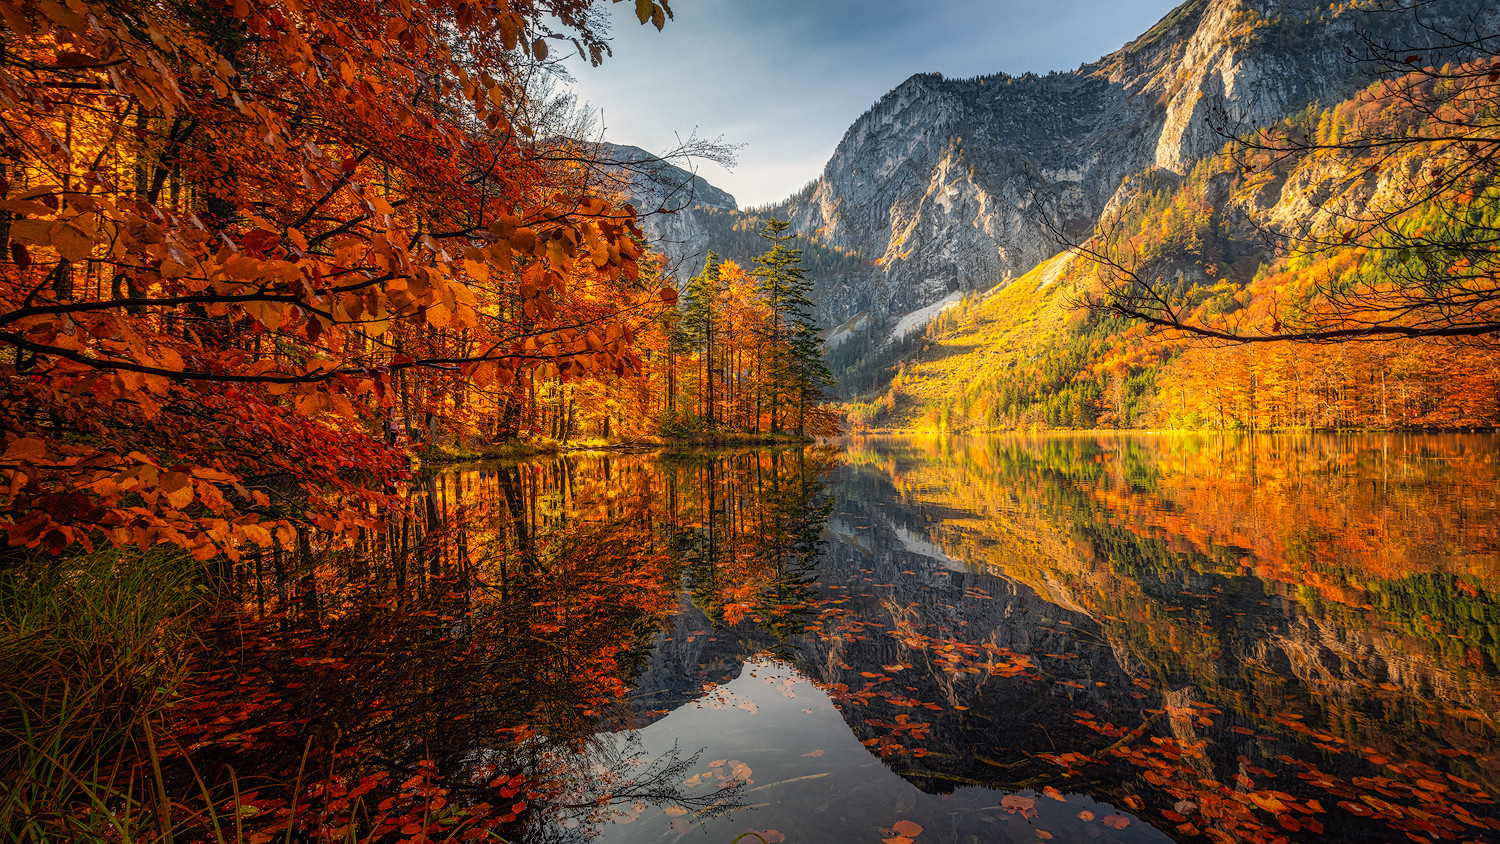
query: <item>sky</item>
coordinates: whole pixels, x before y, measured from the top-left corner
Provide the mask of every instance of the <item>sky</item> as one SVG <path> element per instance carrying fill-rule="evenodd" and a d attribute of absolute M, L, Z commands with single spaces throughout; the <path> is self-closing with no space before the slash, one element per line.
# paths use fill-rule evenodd
<path fill-rule="evenodd" d="M 659 155 L 690 135 L 741 146 L 732 172 L 706 161 L 694 167 L 711 183 L 733 194 L 743 209 L 779 201 L 817 177 L 849 125 L 884 94 L 915 73 L 935 71 L 953 77 L 1075 69 L 1118 48 L 1150 28 L 1181 0 L 672 0 L 675 16 L 662 31 L 636 23 L 633 1 L 610 5 L 613 56 L 596 69 L 575 57 L 567 64 L 575 94 L 598 112 L 606 141 L 639 146 Z"/>

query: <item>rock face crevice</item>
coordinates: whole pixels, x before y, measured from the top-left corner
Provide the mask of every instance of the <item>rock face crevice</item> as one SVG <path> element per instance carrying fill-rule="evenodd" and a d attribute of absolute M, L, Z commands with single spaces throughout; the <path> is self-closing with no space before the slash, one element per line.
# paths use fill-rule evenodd
<path fill-rule="evenodd" d="M 1087 234 L 1129 177 L 1157 169 L 1185 175 L 1197 162 L 1222 150 L 1230 136 L 1275 122 L 1316 102 L 1329 104 L 1349 98 L 1375 79 L 1351 57 L 1364 50 L 1363 38 L 1383 44 L 1417 45 L 1431 39 L 1410 11 L 1378 11 L 1369 3 L 1332 4 L 1302 0 L 1189 0 L 1134 42 L 1095 63 L 1068 72 L 948 79 L 938 74 L 914 75 L 877 102 L 849 128 L 818 180 L 768 212 L 791 219 L 797 231 L 840 249 L 856 252 L 870 262 L 864 277 L 819 290 L 820 317 L 830 327 L 867 310 L 877 324 L 940 300 L 955 291 L 990 287 L 1021 275 L 1060 250 L 1057 232 L 1073 238 Z M 1475 24 L 1494 27 L 1500 12 L 1472 0 L 1441 0 L 1423 6 L 1423 23 L 1459 32 Z"/>

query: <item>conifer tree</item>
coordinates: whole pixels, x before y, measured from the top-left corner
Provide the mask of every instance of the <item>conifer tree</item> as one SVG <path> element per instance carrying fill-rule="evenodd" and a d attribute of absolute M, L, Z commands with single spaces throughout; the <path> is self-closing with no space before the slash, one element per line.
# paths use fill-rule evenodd
<path fill-rule="evenodd" d="M 701 352 L 700 392 L 704 402 L 702 418 L 705 426 L 711 430 L 715 423 L 715 405 L 713 383 L 713 364 L 715 341 L 719 331 L 719 271 L 717 254 L 709 252 L 703 270 L 689 281 L 682 295 L 683 313 L 682 327 Z"/>
<path fill-rule="evenodd" d="M 817 336 L 818 329 L 808 312 L 792 320 L 790 353 L 793 364 L 793 387 L 796 400 L 797 419 L 795 433 L 800 436 L 805 434 L 806 409 L 824 399 L 824 389 L 834 386 L 834 379 L 824 360 L 822 345 Z"/>
<path fill-rule="evenodd" d="M 783 431 L 782 407 L 789 404 L 798 409 L 797 431 L 802 429 L 802 412 L 808 399 L 821 395 L 821 385 L 831 382 L 816 336 L 817 330 L 810 296 L 812 284 L 802 271 L 802 250 L 789 246 L 796 234 L 788 233 L 789 221 L 773 219 L 768 220 L 760 234 L 772 243 L 771 249 L 755 261 L 760 265 L 754 273 L 760 281 L 760 289 L 770 313 L 766 333 L 768 357 L 770 429 L 773 433 Z"/>

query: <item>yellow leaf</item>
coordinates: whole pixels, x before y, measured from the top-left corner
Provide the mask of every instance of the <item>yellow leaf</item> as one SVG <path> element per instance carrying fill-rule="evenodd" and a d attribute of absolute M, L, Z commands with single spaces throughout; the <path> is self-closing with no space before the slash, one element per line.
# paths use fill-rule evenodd
<path fill-rule="evenodd" d="M 470 278 L 481 283 L 489 281 L 489 270 L 487 262 L 464 259 L 464 267 L 466 272 Z"/>
<path fill-rule="evenodd" d="M 53 209 L 42 203 L 30 200 L 7 200 L 0 203 L 0 210 L 3 210 L 25 215 L 44 215 L 53 213 Z"/>
<path fill-rule="evenodd" d="M 175 509 L 181 510 L 191 504 L 194 498 L 194 488 L 189 476 L 182 473 L 172 472 L 163 477 L 159 488 L 165 495 L 167 502 Z"/>
<path fill-rule="evenodd" d="M 258 524 L 248 524 L 243 526 L 244 533 L 247 540 L 263 548 L 269 547 L 272 543 L 273 539 L 271 532 L 264 527 Z"/>

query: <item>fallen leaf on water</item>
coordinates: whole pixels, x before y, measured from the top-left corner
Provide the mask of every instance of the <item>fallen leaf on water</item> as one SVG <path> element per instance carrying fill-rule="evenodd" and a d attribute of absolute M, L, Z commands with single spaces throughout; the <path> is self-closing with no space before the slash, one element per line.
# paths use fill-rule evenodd
<path fill-rule="evenodd" d="M 1017 795 L 1007 795 L 1001 799 L 1001 806 L 1006 809 L 1012 811 L 1021 811 L 1033 809 L 1035 802 L 1034 798 Z"/>
<path fill-rule="evenodd" d="M 801 755 L 804 757 L 819 757 L 823 756 L 825 751 L 822 749 L 817 749 L 807 753 Z"/>
<path fill-rule="evenodd" d="M 909 820 L 900 820 L 895 823 L 892 828 L 894 832 L 904 837 L 913 838 L 920 834 L 925 829 L 922 826 Z"/>
<path fill-rule="evenodd" d="M 1045 830 L 1038 829 L 1036 832 L 1036 838 L 1043 840 L 1049 840 L 1053 838 L 1053 834 Z"/>
<path fill-rule="evenodd" d="M 1088 822 L 1094 820 L 1095 816 L 1090 810 L 1083 810 L 1078 814 L 1078 818 L 1084 822 Z"/>
<path fill-rule="evenodd" d="M 1287 805 L 1273 795 L 1263 792 L 1253 792 L 1248 795 L 1251 801 L 1261 808 L 1273 814 L 1279 814 L 1287 811 Z"/>
<path fill-rule="evenodd" d="M 1116 813 L 1105 816 L 1102 820 L 1103 824 L 1111 829 L 1121 830 L 1129 826 L 1130 820 L 1126 815 Z"/>

